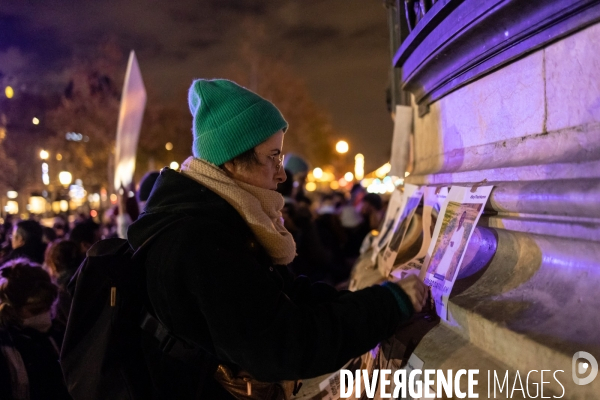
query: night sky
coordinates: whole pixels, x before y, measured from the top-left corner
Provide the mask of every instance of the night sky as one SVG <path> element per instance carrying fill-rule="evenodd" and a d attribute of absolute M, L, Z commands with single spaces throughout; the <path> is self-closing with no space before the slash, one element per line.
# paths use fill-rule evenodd
<path fill-rule="evenodd" d="M 0 66 L 2 85 L 18 83 L 40 91 L 62 88 L 67 80 L 65 70 L 76 56 L 96 51 L 101 40 L 111 37 L 125 50 L 135 49 L 147 88 L 158 95 L 159 101 L 186 104 L 185 90 L 194 78 L 217 78 L 225 66 L 235 62 L 243 24 L 249 20 L 264 26 L 269 39 L 267 53 L 289 58 L 293 70 L 306 82 L 314 100 L 332 114 L 334 127 L 350 142 L 350 154 L 361 152 L 365 155 L 367 172 L 388 161 L 392 134 L 392 123 L 386 109 L 385 90 L 388 84 L 388 66 L 390 62 L 386 11 L 381 0 L 284 0 L 278 1 L 216 0 L 126 1 L 122 0 L 68 1 L 36 1 L 4 0 L 0 12 Z"/>

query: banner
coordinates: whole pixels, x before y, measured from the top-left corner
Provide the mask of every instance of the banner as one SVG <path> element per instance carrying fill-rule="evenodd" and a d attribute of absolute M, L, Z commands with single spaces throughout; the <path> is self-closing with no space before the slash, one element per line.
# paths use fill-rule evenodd
<path fill-rule="evenodd" d="M 122 185 L 127 188 L 132 182 L 135 169 L 136 154 L 140 131 L 147 97 L 146 92 L 137 60 L 134 51 L 131 51 L 129 58 L 122 96 L 117 131 L 115 159 L 114 189 L 118 191 Z"/>

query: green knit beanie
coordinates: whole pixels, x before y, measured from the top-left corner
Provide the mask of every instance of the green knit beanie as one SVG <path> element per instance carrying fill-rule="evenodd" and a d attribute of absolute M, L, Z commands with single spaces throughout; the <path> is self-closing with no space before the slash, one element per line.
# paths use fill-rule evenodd
<path fill-rule="evenodd" d="M 188 98 L 189 107 L 193 117 L 193 157 L 203 159 L 216 165 L 221 165 L 261 143 L 280 130 L 286 131 L 288 125 L 279 110 L 269 101 L 229 80 L 220 79 L 208 80 L 200 79 L 194 81 L 189 91 Z"/>

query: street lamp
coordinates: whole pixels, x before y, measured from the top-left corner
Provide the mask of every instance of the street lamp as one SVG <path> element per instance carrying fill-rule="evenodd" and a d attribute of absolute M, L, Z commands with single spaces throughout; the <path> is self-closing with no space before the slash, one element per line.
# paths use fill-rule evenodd
<path fill-rule="evenodd" d="M 72 175 L 70 172 L 66 171 L 61 171 L 59 174 L 59 181 L 63 186 L 68 187 L 69 185 L 72 181 Z"/>
<path fill-rule="evenodd" d="M 337 142 L 335 147 L 337 152 L 341 154 L 344 154 L 348 152 L 349 148 L 348 142 L 341 140 Z"/>
<path fill-rule="evenodd" d="M 323 178 L 323 170 L 320 168 L 315 168 L 313 171 L 313 175 L 315 179 L 319 180 Z"/>
<path fill-rule="evenodd" d="M 355 157 L 355 171 L 354 176 L 355 176 L 357 180 L 362 180 L 364 176 L 364 155 L 360 153 L 357 153 Z"/>
<path fill-rule="evenodd" d="M 43 160 L 47 160 L 49 156 L 49 153 L 45 150 L 41 150 L 40 153 L 40 158 Z"/>

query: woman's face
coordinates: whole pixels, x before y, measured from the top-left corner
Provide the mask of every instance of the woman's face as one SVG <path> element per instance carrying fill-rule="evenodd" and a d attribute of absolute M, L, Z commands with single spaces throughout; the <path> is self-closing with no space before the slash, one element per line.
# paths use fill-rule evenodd
<path fill-rule="evenodd" d="M 245 164 L 236 163 L 235 160 L 228 161 L 224 165 L 229 174 L 232 178 L 248 184 L 266 189 L 277 190 L 277 183 L 283 183 L 286 179 L 286 175 L 282 164 L 280 161 L 282 150 L 284 135 L 284 131 L 279 131 L 254 148 L 258 161 L 257 163 Z"/>

